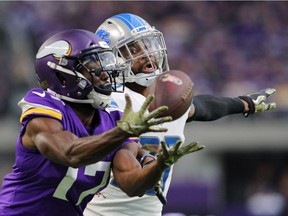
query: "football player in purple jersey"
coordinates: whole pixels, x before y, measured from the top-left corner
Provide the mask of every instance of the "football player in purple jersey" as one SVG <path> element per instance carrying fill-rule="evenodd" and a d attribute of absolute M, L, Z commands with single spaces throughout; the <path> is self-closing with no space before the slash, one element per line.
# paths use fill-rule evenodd
<path fill-rule="evenodd" d="M 200 150 L 204 147 L 194 142 L 187 145 L 185 150 L 178 148 L 167 148 L 166 144 L 162 143 L 164 150 L 158 154 L 158 158 L 151 163 L 144 169 L 137 158 L 139 147 L 137 143 L 139 135 L 145 132 L 164 132 L 168 129 L 157 125 L 171 121 L 171 117 L 156 118 L 161 113 L 167 110 L 166 106 L 161 107 L 150 113 L 146 110 L 153 99 L 153 95 L 148 96 L 139 111 L 133 111 L 130 97 L 126 94 L 126 101 L 127 105 L 123 113 L 116 107 L 110 106 L 111 100 L 111 93 L 116 91 L 116 80 L 122 73 L 123 67 L 116 64 L 116 58 L 108 45 L 92 32 L 79 29 L 71 29 L 56 34 L 45 41 L 37 52 L 35 66 L 37 78 L 41 87 L 30 90 L 18 104 L 22 110 L 22 114 L 20 118 L 21 127 L 16 146 L 16 158 L 12 172 L 5 176 L 0 193 L 0 216 L 37 216 L 42 215 L 53 216 L 62 215 L 77 216 L 83 215 L 84 209 L 95 193 L 100 191 L 108 185 L 111 170 L 121 189 L 130 196 L 141 196 L 149 189 L 154 187 L 161 177 L 164 170 L 185 154 Z"/>

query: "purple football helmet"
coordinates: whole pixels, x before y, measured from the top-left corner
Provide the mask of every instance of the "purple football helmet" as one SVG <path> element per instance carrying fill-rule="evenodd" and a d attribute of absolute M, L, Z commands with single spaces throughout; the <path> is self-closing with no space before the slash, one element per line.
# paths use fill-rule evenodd
<path fill-rule="evenodd" d="M 99 37 L 92 32 L 79 29 L 70 29 L 54 35 L 45 41 L 39 49 L 36 55 L 36 61 L 35 68 L 38 81 L 41 87 L 61 99 L 76 103 L 90 103 L 96 108 L 105 109 L 111 102 L 111 91 L 117 92 L 116 84 L 117 84 L 116 80 L 123 80 L 121 79 L 116 79 L 120 76 L 123 76 L 124 65 L 117 65 L 115 56 L 113 53 L 111 48 Z M 92 83 L 79 72 L 79 70 L 85 68 L 91 75 L 98 76 L 103 72 L 107 72 L 110 78 L 110 83 L 101 86 L 97 86 Z M 90 62 L 96 63 L 94 69 L 88 69 L 85 65 Z"/>

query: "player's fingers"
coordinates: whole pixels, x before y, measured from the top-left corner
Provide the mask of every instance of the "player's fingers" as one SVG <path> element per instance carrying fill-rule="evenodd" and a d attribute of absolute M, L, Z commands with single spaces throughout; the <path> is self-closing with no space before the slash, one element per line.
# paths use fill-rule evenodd
<path fill-rule="evenodd" d="M 150 128 L 149 126 L 149 131 L 152 132 L 166 132 L 169 130 L 166 128 L 155 128 L 151 126 Z"/>
<path fill-rule="evenodd" d="M 265 111 L 272 110 L 276 108 L 276 103 L 266 103 L 268 104 L 264 104 L 263 108 L 259 111 L 263 111 L 261 112 Z"/>
<path fill-rule="evenodd" d="M 164 156 L 168 156 L 169 155 L 168 152 L 168 147 L 165 141 L 161 141 L 162 151 L 163 149 L 163 154 Z"/>
<path fill-rule="evenodd" d="M 276 89 L 272 88 L 267 88 L 266 87 L 265 92 L 267 94 L 267 98 L 268 97 L 276 92 Z"/>
<path fill-rule="evenodd" d="M 187 145 L 182 147 L 181 150 L 181 154 L 183 155 L 188 154 L 193 152 L 198 151 L 204 148 L 206 146 L 202 145 L 201 145 L 197 142 L 193 142 Z"/>
<path fill-rule="evenodd" d="M 178 148 L 179 150 L 181 143 L 182 145 L 182 141 L 180 140 L 178 140 L 174 146 L 174 152 L 178 152 Z"/>
<path fill-rule="evenodd" d="M 268 103 L 267 106 L 268 104 L 267 110 L 271 110 L 275 109 L 277 105 L 275 104 L 277 103 Z"/>
<path fill-rule="evenodd" d="M 141 107 L 139 113 L 143 113 L 144 114 L 147 109 L 153 100 L 154 100 L 155 96 L 152 94 L 151 94 L 147 96 L 145 101 Z"/>
<path fill-rule="evenodd" d="M 124 113 L 127 112 L 127 111 L 132 109 L 132 102 L 130 96 L 127 94 L 125 94 L 126 105 L 125 106 Z"/>
<path fill-rule="evenodd" d="M 171 116 L 168 116 L 160 118 L 154 119 L 154 118 L 147 121 L 149 122 L 147 122 L 149 126 L 152 126 L 162 124 L 166 122 L 169 122 L 173 120 Z"/>
<path fill-rule="evenodd" d="M 256 99 L 255 101 L 254 99 L 254 103 L 257 105 L 260 104 L 266 100 L 268 98 L 266 96 L 262 95 L 260 97 L 259 95 Z"/>
<path fill-rule="evenodd" d="M 168 106 L 161 106 L 151 112 L 146 116 L 147 119 L 151 119 L 156 117 L 160 115 L 162 113 L 166 112 L 168 110 Z"/>

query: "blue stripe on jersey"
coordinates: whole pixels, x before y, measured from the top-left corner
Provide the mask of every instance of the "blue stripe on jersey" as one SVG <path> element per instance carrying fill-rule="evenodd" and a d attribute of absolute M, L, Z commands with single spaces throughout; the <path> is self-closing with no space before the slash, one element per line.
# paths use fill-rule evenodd
<path fill-rule="evenodd" d="M 119 107 L 116 101 L 112 101 L 111 104 L 112 107 Z"/>
<path fill-rule="evenodd" d="M 149 136 L 151 137 L 147 136 L 148 137 L 142 137 L 140 136 L 139 142 L 142 144 L 140 145 L 149 144 L 159 145 L 160 142 L 158 137 L 154 136 L 156 137 Z"/>
<path fill-rule="evenodd" d="M 139 29 L 136 31 L 141 31 L 146 30 L 145 23 L 142 19 L 136 16 L 129 14 L 119 14 L 121 15 L 116 15 L 111 18 L 116 18 L 121 20 L 122 21 L 127 25 L 130 30 L 137 29 Z M 142 28 L 139 28 L 140 27 Z"/>

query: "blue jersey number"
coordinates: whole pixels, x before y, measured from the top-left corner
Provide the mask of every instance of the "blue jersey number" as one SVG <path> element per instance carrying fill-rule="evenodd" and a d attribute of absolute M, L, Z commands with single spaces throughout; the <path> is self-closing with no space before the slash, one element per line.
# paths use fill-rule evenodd
<path fill-rule="evenodd" d="M 142 145 L 149 144 L 160 145 L 160 141 L 159 137 L 155 136 L 156 137 L 150 136 L 141 136 L 139 141 L 141 144 Z M 177 141 L 181 139 L 181 137 L 179 136 L 164 136 L 164 140 L 169 147 L 173 146 Z M 162 189 L 163 191 L 167 180 L 167 179 L 169 176 L 171 169 L 169 166 L 164 172 L 162 178 Z M 145 194 L 151 195 L 155 195 L 154 189 L 153 191 L 152 189 L 146 192 L 148 193 Z"/>

